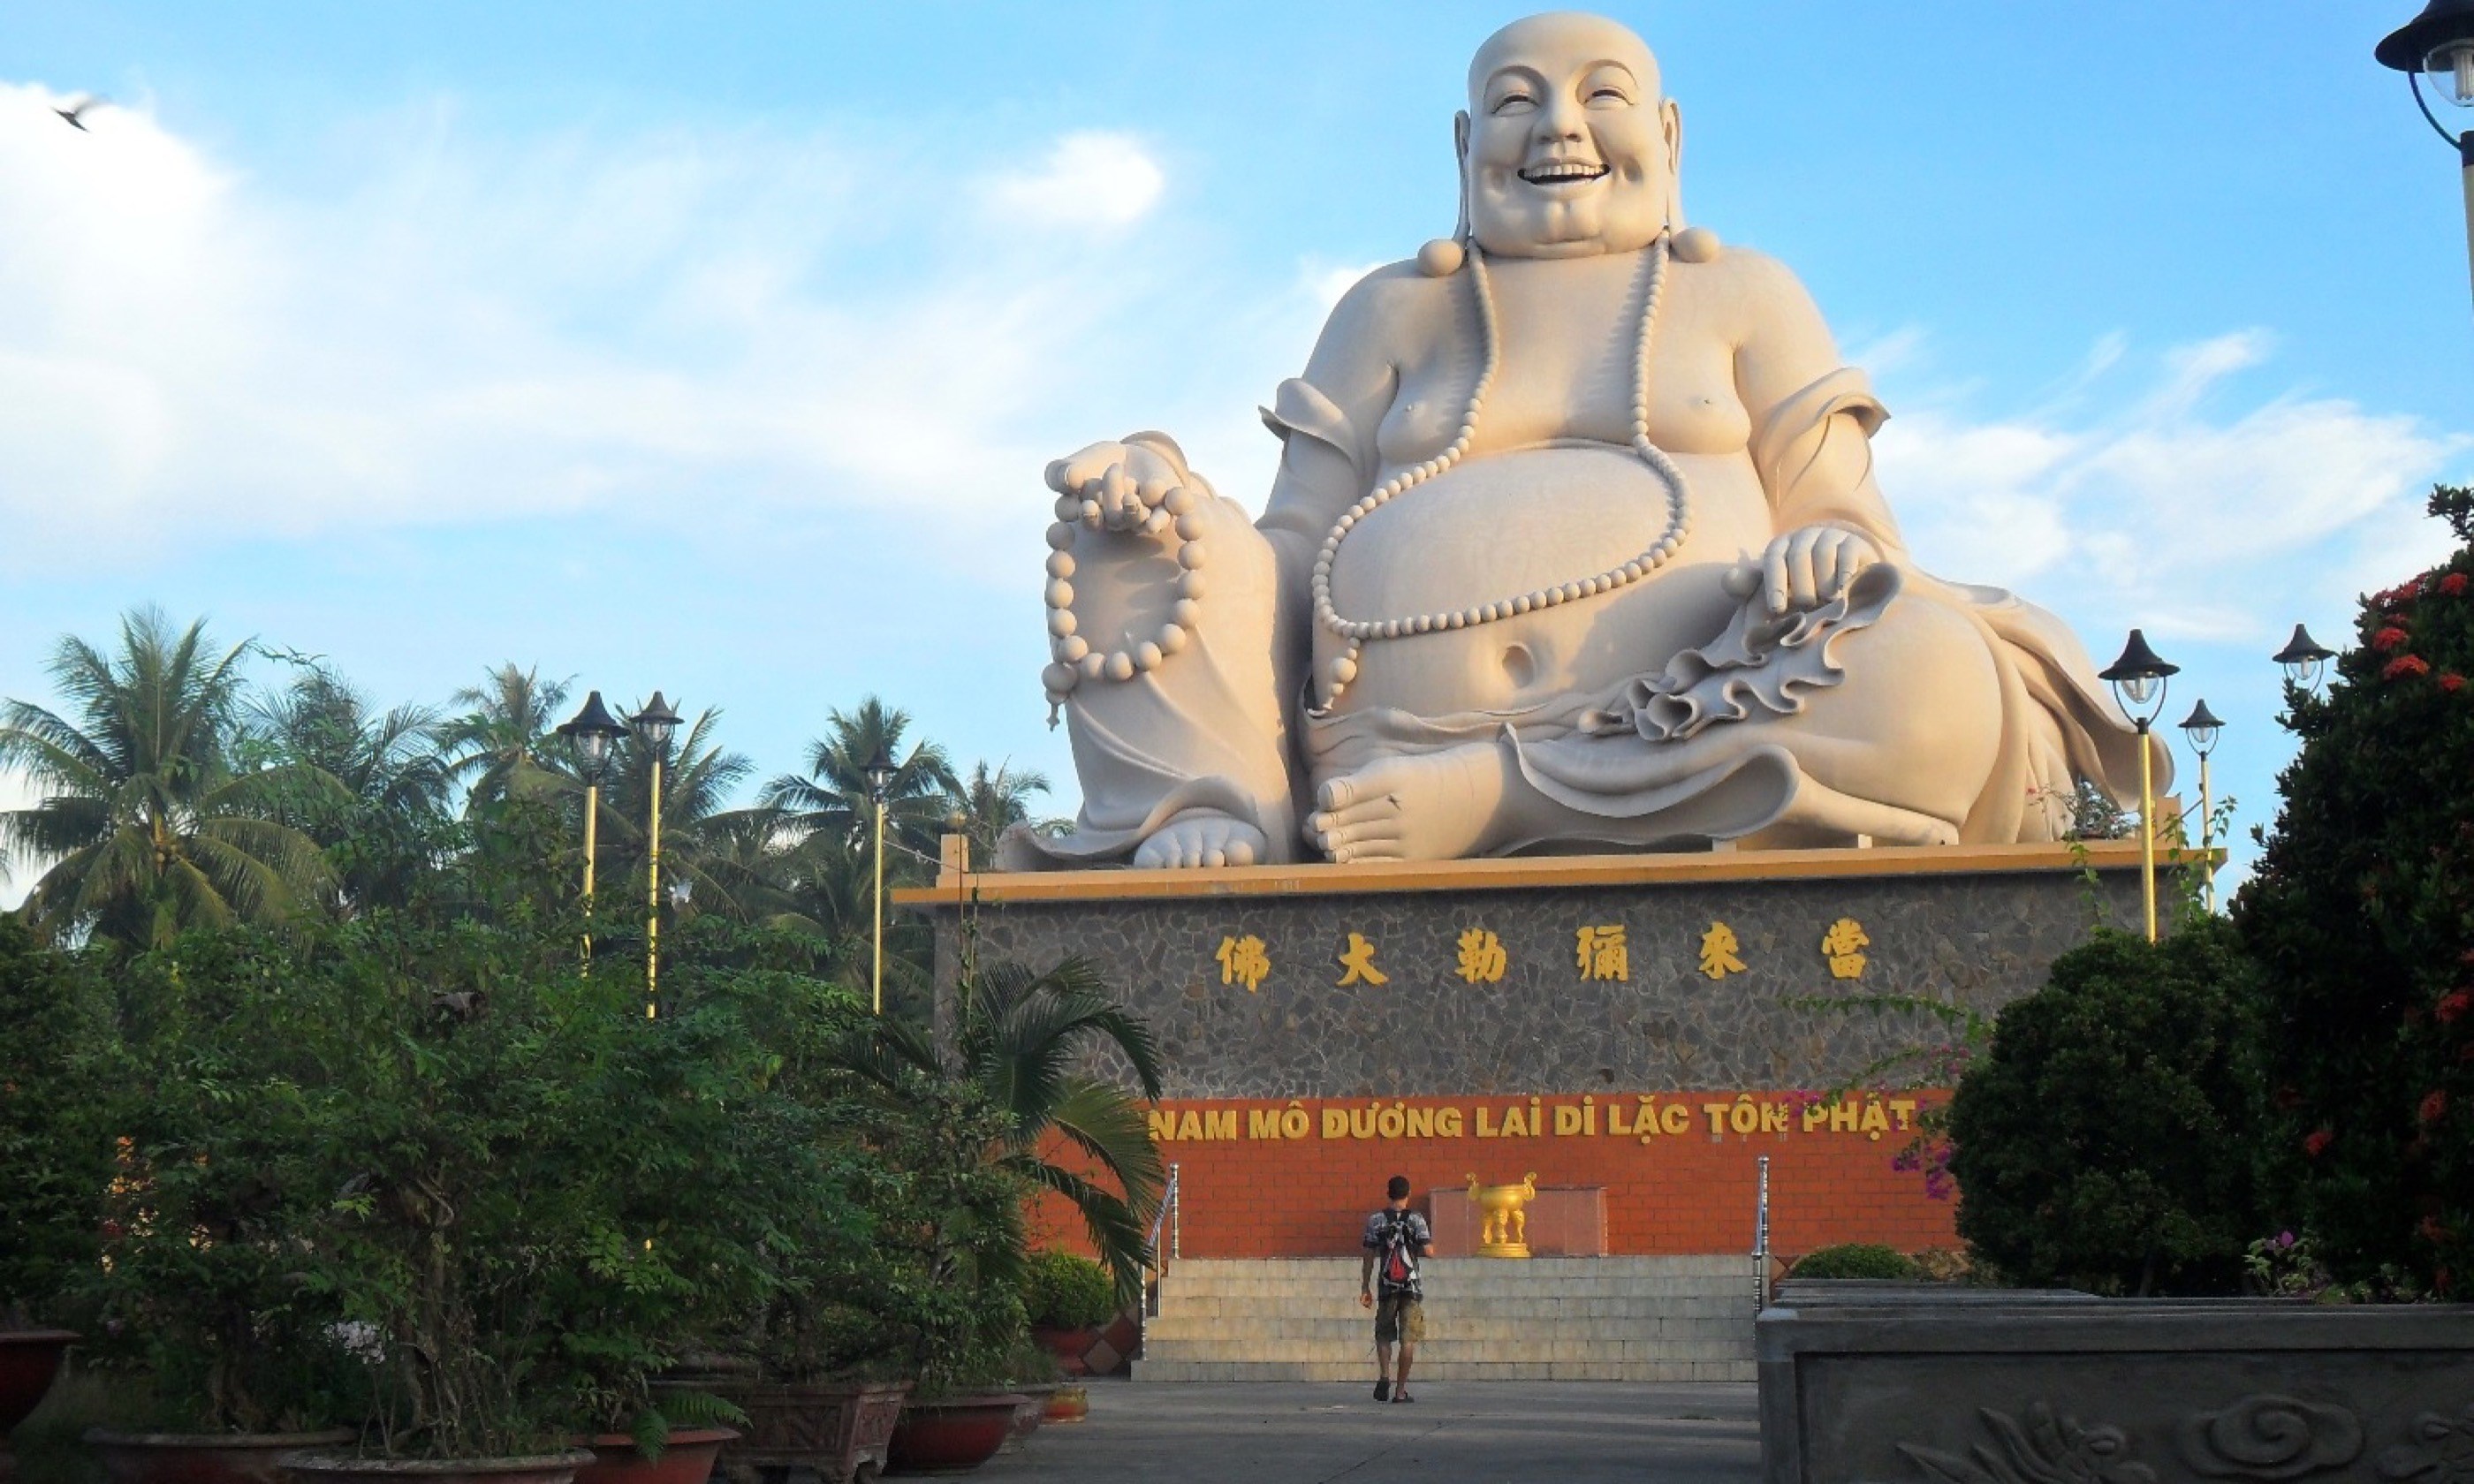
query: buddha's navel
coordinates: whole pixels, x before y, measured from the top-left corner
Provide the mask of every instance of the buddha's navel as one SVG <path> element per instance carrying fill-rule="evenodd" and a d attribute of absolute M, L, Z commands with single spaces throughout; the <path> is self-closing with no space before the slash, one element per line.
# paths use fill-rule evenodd
<path fill-rule="evenodd" d="M 1527 689 L 1535 681 L 1537 668 L 1535 658 L 1527 644 L 1514 643 L 1504 646 L 1500 659 L 1505 678 L 1516 692 Z"/>

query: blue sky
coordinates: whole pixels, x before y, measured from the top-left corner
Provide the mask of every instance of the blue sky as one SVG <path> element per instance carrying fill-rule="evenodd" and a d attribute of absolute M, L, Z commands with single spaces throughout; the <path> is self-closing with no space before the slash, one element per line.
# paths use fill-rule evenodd
<path fill-rule="evenodd" d="M 1470 49 L 1519 8 L 1456 4 L 1155 6 L 148 5 L 15 0 L 0 25 L 0 695 L 47 699 L 42 661 L 61 633 L 100 636 L 135 603 L 327 657 L 383 700 L 437 700 L 508 658 L 627 699 L 661 687 L 691 709 L 713 705 L 763 776 L 790 768 L 830 709 L 878 691 L 958 753 L 1046 768 L 1072 802 L 1063 736 L 1041 726 L 1043 462 L 1138 426 L 1170 428 L 1222 490 L 1259 503 L 1273 457 L 1252 409 L 1298 367 L 1338 287 L 1451 226 L 1450 120 Z M 2388 586 L 2445 549 L 2420 500 L 2434 478 L 2474 479 L 2464 388 L 2474 339 L 2455 163 L 2368 50 L 2412 4 L 2177 2 L 2051 7 L 1648 4 L 1609 7 L 1650 39 L 1686 119 L 1685 198 L 1691 219 L 1794 267 L 1895 413 L 1878 444 L 1885 489 L 1925 564 L 1946 577 L 2008 585 L 2071 620 L 2101 660 L 2134 622 L 2185 669 L 2171 720 L 2202 692 L 2229 724 L 2218 778 L 2261 822 L 2287 752 L 2269 653 L 2298 617 L 2336 640 L 2362 587 Z M 79 135 L 47 106 L 89 89 L 117 101 Z"/>

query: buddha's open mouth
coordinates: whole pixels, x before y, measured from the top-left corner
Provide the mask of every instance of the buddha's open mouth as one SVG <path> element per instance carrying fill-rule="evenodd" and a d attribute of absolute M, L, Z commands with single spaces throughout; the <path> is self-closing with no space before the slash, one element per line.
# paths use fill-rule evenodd
<path fill-rule="evenodd" d="M 1522 168 L 1518 173 L 1523 180 L 1533 185 L 1551 186 L 1583 184 L 1602 179 L 1610 173 L 1610 167 L 1603 163 L 1569 160 L 1559 160 Z"/>

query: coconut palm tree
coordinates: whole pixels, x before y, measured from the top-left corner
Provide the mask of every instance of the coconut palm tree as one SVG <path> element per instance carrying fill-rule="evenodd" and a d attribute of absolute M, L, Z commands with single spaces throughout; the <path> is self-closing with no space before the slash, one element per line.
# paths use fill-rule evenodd
<path fill-rule="evenodd" d="M 828 717 L 826 736 L 810 743 L 807 776 L 788 774 L 776 777 L 762 790 L 761 805 L 775 811 L 783 827 L 796 840 L 830 831 L 855 843 L 863 861 L 872 848 L 875 806 L 866 772 L 869 761 L 881 754 L 896 764 L 886 794 L 886 835 L 895 846 L 886 862 L 887 879 L 914 879 L 925 874 L 922 864 L 933 865 L 938 836 L 958 785 L 945 751 L 931 741 L 904 747 L 910 716 L 870 695 L 853 711 L 833 710 Z"/>
<path fill-rule="evenodd" d="M 744 836 L 761 826 L 743 811 L 726 809 L 730 794 L 754 769 L 746 755 L 721 748 L 714 738 L 721 711 L 709 708 L 684 729 L 674 732 L 661 751 L 663 874 L 666 883 L 693 882 L 695 909 L 746 917 L 739 898 L 759 883 L 747 874 Z M 601 786 L 600 870 L 612 883 L 630 882 L 641 900 L 645 879 L 654 753 L 636 732 L 618 738 Z"/>
<path fill-rule="evenodd" d="M 287 686 L 255 702 L 242 723 L 239 751 L 279 763 L 297 764 L 340 785 L 329 799 L 303 803 L 303 827 L 327 852 L 338 877 L 339 901 L 348 909 L 404 900 L 414 874 L 431 866 L 452 788 L 447 763 L 433 746 L 434 710 L 409 704 L 376 713 L 366 696 L 322 664 L 311 662 Z"/>
<path fill-rule="evenodd" d="M 1078 957 L 1038 974 L 1015 963 L 964 969 L 956 991 L 952 1055 L 942 1059 L 927 1032 L 909 1021 L 881 1016 L 860 1029 L 842 1050 L 841 1064 L 886 1096 L 898 1100 L 915 1079 L 959 1078 L 1012 1116 L 1012 1133 L 988 1156 L 1039 1187 L 1062 1195 L 1077 1208 L 1124 1301 L 1137 1298 L 1149 1251 L 1148 1226 L 1160 1199 L 1164 1171 L 1141 1107 L 1123 1088 L 1083 1071 L 1094 1052 L 1120 1057 L 1147 1101 L 1161 1092 L 1160 1060 L 1148 1025 L 1115 1002 L 1099 971 Z M 1072 1154 L 1062 1162 L 1049 1154 L 1060 1144 Z"/>
<path fill-rule="evenodd" d="M 484 684 L 457 691 L 449 704 L 465 710 L 437 726 L 435 736 L 451 779 L 466 788 L 470 808 L 511 797 L 554 796 L 575 785 L 565 768 L 565 750 L 553 740 L 558 714 L 569 693 L 569 682 L 541 679 L 537 668 L 521 669 L 511 661 L 488 672 Z"/>
<path fill-rule="evenodd" d="M 1050 792 L 1051 784 L 1044 773 L 1029 769 L 1015 770 L 1007 762 L 992 768 L 983 760 L 974 763 L 971 773 L 960 781 L 948 813 L 960 815 L 961 831 L 969 843 L 972 861 L 982 868 L 994 863 L 998 840 L 1012 826 L 1032 824 L 1031 796 Z"/>
<path fill-rule="evenodd" d="M 47 667 L 70 715 L 14 699 L 0 707 L 0 765 L 23 771 L 44 795 L 34 807 L 0 812 L 0 852 L 44 868 L 23 909 L 37 929 L 61 942 L 85 933 L 136 947 L 161 945 L 189 926 L 278 921 L 331 893 L 335 880 L 315 841 L 296 825 L 308 802 L 340 795 L 340 787 L 316 765 L 300 761 L 236 768 L 231 749 L 241 692 L 240 661 L 249 645 L 215 655 L 200 620 L 176 635 L 160 611 L 147 608 L 123 615 L 118 652 L 109 656 L 74 636 L 63 636 Z"/>

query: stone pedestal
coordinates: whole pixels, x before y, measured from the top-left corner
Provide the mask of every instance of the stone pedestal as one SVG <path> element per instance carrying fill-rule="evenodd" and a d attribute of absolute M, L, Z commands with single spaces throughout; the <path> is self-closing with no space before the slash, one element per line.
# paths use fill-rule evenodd
<path fill-rule="evenodd" d="M 1089 958 L 1151 1025 L 1167 1057 L 1169 1095 L 1189 1098 L 1373 1097 L 1539 1090 L 1830 1087 L 1933 1032 L 1924 1016 L 1833 1012 L 1825 1001 L 1904 995 L 1988 1012 L 2039 987 L 2052 959 L 2104 923 L 2136 931 L 2140 916 L 2137 845 L 2111 841 L 2071 846 L 1839 850 L 1551 858 L 1375 867 L 1313 866 L 1194 872 L 1095 871 L 1004 874 L 947 870 L 935 886 L 896 892 L 897 905 L 934 918 L 940 985 L 952 985 L 969 918 L 968 952 L 1044 967 L 1072 954 Z"/>
<path fill-rule="evenodd" d="M 965 954 L 1046 968 L 1072 954 L 1090 959 L 1157 1038 L 1167 1093 L 1150 1120 L 1164 1160 L 1180 1165 L 1186 1256 L 1286 1259 L 1348 1253 L 1393 1174 L 1424 1190 L 1536 1175 L 1539 1185 L 1601 1190 L 1604 1253 L 1640 1256 L 1750 1251 L 1759 1159 L 1772 1161 L 1774 1252 L 1788 1257 L 1840 1240 L 1882 1241 L 1907 1251 L 1953 1245 L 1949 1206 L 1899 1162 L 1935 1091 L 1830 1095 L 1860 1080 L 1912 1087 L 1921 1071 L 1867 1072 L 1896 1054 L 1956 1039 L 1943 1017 L 1885 1000 L 1989 1014 L 2042 986 L 2052 959 L 2105 924 L 2135 927 L 2140 897 L 2137 845 L 2133 844 L 1574 857 L 1414 866 L 982 874 L 959 870 L 896 899 L 934 918 L 945 994 Z M 1547 1221 L 1532 1208 L 1530 1247 L 1543 1254 Z"/>

